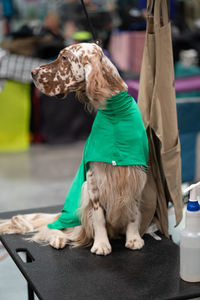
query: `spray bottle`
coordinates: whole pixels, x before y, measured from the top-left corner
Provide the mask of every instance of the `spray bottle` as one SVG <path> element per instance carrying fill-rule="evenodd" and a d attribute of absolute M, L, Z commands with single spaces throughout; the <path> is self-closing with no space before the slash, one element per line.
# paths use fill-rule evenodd
<path fill-rule="evenodd" d="M 190 196 L 189 201 L 187 207 L 185 225 L 185 229 L 181 232 L 180 237 L 180 275 L 183 280 L 190 282 L 200 282 L 200 206 L 197 199 L 198 195 L 198 189 L 200 189 L 200 182 L 192 185 L 188 187 L 185 191 L 186 192 L 190 191 Z"/>

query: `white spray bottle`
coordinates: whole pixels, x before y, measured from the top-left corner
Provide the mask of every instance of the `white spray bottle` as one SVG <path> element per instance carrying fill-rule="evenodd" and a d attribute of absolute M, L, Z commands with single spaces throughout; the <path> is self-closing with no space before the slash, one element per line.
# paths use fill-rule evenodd
<path fill-rule="evenodd" d="M 200 182 L 192 185 L 188 187 L 185 191 L 186 192 L 190 191 L 190 196 L 189 201 L 187 207 L 185 223 L 185 229 L 181 232 L 180 237 L 180 275 L 183 280 L 190 282 L 200 282 L 200 206 L 198 202 L 198 189 L 200 189 Z"/>

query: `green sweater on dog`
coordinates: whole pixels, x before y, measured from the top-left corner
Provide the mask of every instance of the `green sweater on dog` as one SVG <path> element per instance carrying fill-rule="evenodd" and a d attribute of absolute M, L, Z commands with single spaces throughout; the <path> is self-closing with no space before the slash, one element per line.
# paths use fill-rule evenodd
<path fill-rule="evenodd" d="M 79 211 L 80 206 L 81 190 L 83 184 L 86 179 L 86 174 L 89 168 L 89 162 L 103 162 L 112 164 L 114 166 L 137 165 L 141 165 L 147 168 L 148 154 L 148 140 L 139 109 L 135 101 L 128 93 L 128 91 L 124 92 L 123 91 L 107 100 L 105 109 L 99 109 L 93 124 L 91 132 L 84 147 L 83 157 L 78 171 L 74 179 L 67 195 L 61 216 L 54 222 L 48 225 L 49 228 L 54 229 L 62 229 L 81 225 Z"/>

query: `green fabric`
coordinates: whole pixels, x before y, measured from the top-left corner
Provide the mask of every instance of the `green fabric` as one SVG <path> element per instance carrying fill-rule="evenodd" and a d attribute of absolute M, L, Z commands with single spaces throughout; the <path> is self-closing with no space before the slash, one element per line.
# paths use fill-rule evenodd
<path fill-rule="evenodd" d="M 85 146 L 83 154 L 83 158 L 79 169 L 67 195 L 62 213 L 58 220 L 48 225 L 49 228 L 56 229 L 61 229 L 80 225 L 80 220 L 78 210 L 80 206 L 81 188 L 83 183 L 86 179 L 86 174 L 89 166 L 89 162 L 93 161 L 98 162 L 104 162 L 119 166 L 120 165 L 142 165 L 147 168 L 148 152 L 148 142 L 145 129 L 142 120 L 140 112 L 134 99 L 126 92 L 122 92 L 107 100 L 105 109 L 98 110 L 91 132 Z"/>
<path fill-rule="evenodd" d="M 26 150 L 29 146 L 29 142 L 30 112 L 30 84 L 26 84 L 13 81 L 6 81 L 0 93 L 0 148 L 0 152 L 15 151 L 22 151 Z"/>

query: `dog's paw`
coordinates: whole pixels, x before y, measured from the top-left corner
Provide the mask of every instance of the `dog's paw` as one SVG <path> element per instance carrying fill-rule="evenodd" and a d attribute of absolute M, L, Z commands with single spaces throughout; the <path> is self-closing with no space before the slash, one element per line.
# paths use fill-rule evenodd
<path fill-rule="evenodd" d="M 61 249 L 65 247 L 66 245 L 66 239 L 64 237 L 58 236 L 54 236 L 53 238 L 52 236 L 49 242 L 49 243 L 53 248 L 57 249 Z"/>
<path fill-rule="evenodd" d="M 134 237 L 134 238 L 127 241 L 125 245 L 125 247 L 130 249 L 132 250 L 141 249 L 144 245 L 144 240 L 140 237 L 139 236 L 137 237 L 138 236 Z"/>
<path fill-rule="evenodd" d="M 91 252 L 94 253 L 98 255 L 105 255 L 103 256 L 110 254 L 112 249 L 110 243 L 105 241 L 100 241 L 98 242 L 94 242 L 92 249 L 91 247 Z"/>

